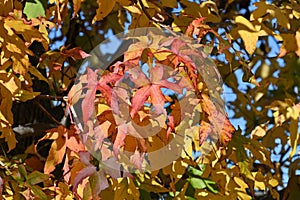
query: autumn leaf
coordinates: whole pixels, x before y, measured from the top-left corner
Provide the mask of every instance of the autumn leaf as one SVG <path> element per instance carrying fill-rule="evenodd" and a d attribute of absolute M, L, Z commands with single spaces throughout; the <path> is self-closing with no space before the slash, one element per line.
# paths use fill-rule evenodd
<path fill-rule="evenodd" d="M 277 23 L 281 26 L 289 29 L 291 25 L 289 21 L 288 16 L 278 7 L 273 4 L 270 4 L 266 2 L 255 2 L 254 4 L 257 8 L 255 9 L 251 15 L 251 19 L 257 19 L 261 18 L 266 15 L 271 19 L 277 18 Z"/>
<path fill-rule="evenodd" d="M 6 127 L 2 128 L 2 133 L 0 137 L 1 138 L 5 138 L 6 143 L 7 141 L 9 151 L 10 151 L 16 147 L 17 141 L 15 135 L 15 134 L 11 128 L 9 127 Z"/>
<path fill-rule="evenodd" d="M 109 73 L 102 76 L 99 81 L 97 86 L 97 90 L 101 91 L 102 94 L 105 98 L 108 104 L 111 105 L 111 102 L 113 90 L 113 84 L 120 80 L 123 76 L 118 73 L 119 72 L 115 72 L 113 73 Z"/>
<path fill-rule="evenodd" d="M 66 147 L 72 151 L 77 153 L 85 150 L 85 146 L 83 144 L 81 139 L 79 135 L 79 131 L 76 127 L 75 129 L 75 125 L 71 125 L 68 131 L 67 132 Z"/>
<path fill-rule="evenodd" d="M 72 57 L 75 61 L 77 60 L 84 59 L 90 56 L 90 55 L 86 53 L 79 47 L 74 47 L 76 48 L 68 49 L 64 48 L 60 51 L 63 53 L 61 54 L 65 56 Z"/>
<path fill-rule="evenodd" d="M 96 93 L 98 82 L 98 76 L 97 74 L 98 70 L 93 71 L 92 69 L 88 68 L 87 69 L 87 78 L 88 82 L 87 87 L 88 89 L 86 93 L 86 97 L 83 99 L 82 104 L 82 110 L 85 110 L 85 112 L 83 112 L 83 122 L 85 125 L 94 112 L 94 102 L 96 97 Z"/>
<path fill-rule="evenodd" d="M 54 140 L 51 146 L 48 157 L 47 158 L 44 169 L 44 173 L 47 174 L 51 173 L 55 168 L 56 165 L 62 162 L 63 158 L 65 154 L 66 148 L 66 139 L 65 135 L 66 133 L 66 129 L 62 126 L 57 127 L 59 128 L 52 129 L 42 138 L 39 141 L 46 139 L 50 139 Z"/>
<path fill-rule="evenodd" d="M 232 28 L 231 34 L 235 40 L 236 39 L 239 37 L 241 37 L 244 43 L 245 47 L 245 48 L 250 55 L 251 55 L 254 53 L 258 39 L 259 36 L 263 36 L 266 35 L 265 31 L 261 30 L 261 26 L 256 26 L 254 25 L 249 21 L 245 18 L 241 16 L 237 16 L 235 19 L 235 23 L 237 24 L 237 27 L 233 29 Z"/>
<path fill-rule="evenodd" d="M 138 169 L 141 173 L 142 171 L 142 165 L 144 158 L 144 153 L 140 153 L 140 152 L 136 150 L 132 156 L 131 154 L 130 160 Z"/>
<path fill-rule="evenodd" d="M 282 40 L 283 42 L 282 46 L 280 47 L 280 51 L 278 56 L 279 58 L 285 56 L 287 53 L 294 52 L 299 56 L 300 56 L 300 31 L 298 30 L 295 34 L 287 33 L 283 33 L 278 36 L 278 39 Z"/>
<path fill-rule="evenodd" d="M 218 140 L 219 144 L 222 146 L 226 146 L 231 139 L 232 135 L 235 131 L 235 129 L 231 123 L 230 122 L 227 116 L 223 113 L 222 108 L 218 108 L 212 101 L 208 96 L 203 94 L 202 97 L 203 98 L 202 105 L 203 110 L 208 114 L 207 119 L 208 117 L 208 121 L 202 121 L 200 125 L 199 137 L 200 139 L 200 144 L 209 136 L 214 140 Z"/>
<path fill-rule="evenodd" d="M 67 148 L 73 151 L 73 152 L 77 152 L 85 150 L 85 148 L 81 142 L 80 138 L 76 132 L 74 125 L 70 126 L 70 130 L 66 129 L 66 127 L 62 126 L 48 130 L 46 135 L 39 140 L 39 142 L 43 140 L 53 140 L 44 168 L 44 172 L 45 174 L 49 174 L 54 170 L 56 165 L 62 163 L 64 157 L 66 153 Z M 65 162 L 69 162 L 67 160 L 67 158 Z"/>
<path fill-rule="evenodd" d="M 107 179 L 103 170 L 98 171 L 96 167 L 97 166 L 92 165 L 90 162 L 91 155 L 87 152 L 79 152 L 81 162 L 83 162 L 86 166 L 77 173 L 73 184 L 73 191 L 76 191 L 78 187 L 78 185 L 82 183 L 82 182 L 85 178 L 89 177 L 90 183 L 93 183 L 89 186 L 91 186 L 92 192 L 94 197 L 98 196 L 100 192 L 109 186 Z"/>
<path fill-rule="evenodd" d="M 139 88 L 132 99 L 132 105 L 130 113 L 131 117 L 133 118 L 139 110 L 143 107 L 146 100 L 150 97 L 152 105 L 153 105 L 157 113 L 162 113 L 163 111 L 166 100 L 163 93 L 162 94 L 161 88 L 165 88 L 170 89 L 179 94 L 182 92 L 182 88 L 177 84 L 169 81 L 163 77 L 164 71 L 162 66 L 157 66 L 152 68 L 150 72 L 150 77 L 148 78 L 140 71 L 135 69 L 129 72 L 130 74 L 131 81 L 135 83 Z M 141 74 L 141 76 L 138 75 Z"/>
<path fill-rule="evenodd" d="M 90 165 L 84 168 L 80 171 L 77 174 L 74 180 L 73 186 L 73 188 L 74 186 L 73 191 L 77 191 L 76 190 L 78 186 L 83 180 L 84 179 L 88 177 L 97 172 L 96 167 L 92 165 Z"/>
<path fill-rule="evenodd" d="M 109 14 L 112 10 L 116 2 L 116 0 L 109 1 L 103 0 L 98 0 L 97 2 L 99 7 L 98 8 L 96 11 L 96 15 L 95 15 L 92 23 L 96 22 L 94 21 L 99 21 L 101 20 Z"/>
<path fill-rule="evenodd" d="M 73 18 L 76 16 L 79 11 L 81 7 L 81 3 L 85 1 L 83 0 L 73 0 L 73 7 L 74 11 L 72 17 Z"/>
<path fill-rule="evenodd" d="M 182 37 L 173 37 L 166 40 L 162 40 L 160 43 L 160 47 L 165 47 L 165 49 L 160 50 L 159 53 L 165 53 L 167 52 L 172 54 L 168 55 L 167 54 L 167 59 L 163 62 L 162 63 L 166 65 L 170 65 L 171 64 L 178 69 L 179 73 L 180 72 L 184 71 L 188 76 L 191 81 L 193 86 L 194 86 L 194 90 L 198 91 L 197 84 L 197 80 L 199 75 L 204 75 L 202 74 L 201 73 L 202 68 L 206 65 L 204 61 L 207 56 L 205 53 L 198 49 L 200 47 L 196 45 L 198 44 L 193 44 L 193 41 L 188 38 Z M 169 48 L 171 49 L 166 49 Z"/>

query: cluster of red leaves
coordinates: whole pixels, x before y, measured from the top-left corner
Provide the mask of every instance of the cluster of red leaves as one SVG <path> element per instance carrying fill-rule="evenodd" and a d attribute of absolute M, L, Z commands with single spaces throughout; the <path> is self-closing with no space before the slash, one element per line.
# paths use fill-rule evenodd
<path fill-rule="evenodd" d="M 116 170 L 112 172 L 103 166 L 99 171 L 88 161 L 82 161 L 86 167 L 80 171 L 75 179 L 74 190 L 88 176 L 97 176 L 96 180 L 102 180 L 102 185 L 97 193 L 107 187 L 107 181 L 104 174 L 108 174 L 112 177 L 119 177 L 120 173 L 117 169 L 121 167 L 120 163 L 125 161 L 120 152 L 132 152 L 127 161 L 128 170 L 135 168 L 141 171 L 148 148 L 148 133 L 164 130 L 167 142 L 170 134 L 176 134 L 176 128 L 186 116 L 192 121 L 195 106 L 200 102 L 203 116 L 198 122 L 191 124 L 200 125 L 199 134 L 200 142 L 196 145 L 201 145 L 208 136 L 218 139 L 220 145 L 226 145 L 230 140 L 234 129 L 226 115 L 209 97 L 209 89 L 205 87 L 204 79 L 201 77 L 205 68 L 213 67 L 204 62 L 207 57 L 199 48 L 199 44 L 193 44 L 189 38 L 174 36 L 165 38 L 150 32 L 148 36 L 135 37 L 139 42 L 132 44 L 124 56 L 124 60 L 113 65 L 112 70 L 107 70 L 100 78 L 98 71 L 87 68 L 87 72 L 73 88 L 69 94 L 70 107 L 75 104 L 83 97 L 81 108 L 83 115 L 83 125 L 84 131 L 82 138 L 88 150 L 100 154 L 99 161 L 105 167 L 105 163 Z M 174 95 L 174 93 L 183 95 L 187 99 L 182 106 Z M 148 66 L 148 74 L 139 66 L 141 62 Z M 89 156 L 81 154 L 80 159 L 85 159 Z M 162 88 L 169 90 L 172 94 L 163 92 Z M 170 105 L 167 112 L 166 103 Z M 187 93 L 195 94 L 188 97 Z M 149 109 L 146 104 L 152 105 Z M 100 91 L 100 96 L 95 94 Z"/>

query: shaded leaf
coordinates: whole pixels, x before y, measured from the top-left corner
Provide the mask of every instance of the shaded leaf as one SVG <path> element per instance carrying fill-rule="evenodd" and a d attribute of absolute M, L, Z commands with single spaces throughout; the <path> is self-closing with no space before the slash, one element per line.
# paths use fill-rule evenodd
<path fill-rule="evenodd" d="M 86 124 L 90 117 L 93 115 L 95 107 L 94 103 L 95 99 L 96 91 L 98 82 L 97 77 L 98 79 L 97 71 L 98 73 L 98 70 L 92 71 L 92 69 L 88 68 L 87 69 L 87 78 L 88 82 L 87 87 L 88 89 L 85 97 L 82 102 L 82 110 L 86 111 L 84 112 L 83 113 L 83 120 L 84 124 Z"/>
<path fill-rule="evenodd" d="M 49 176 L 38 171 L 34 171 L 28 175 L 26 180 L 28 184 L 34 185 L 39 183 L 44 182 L 49 179 Z"/>
<path fill-rule="evenodd" d="M 76 190 L 79 184 L 81 184 L 83 180 L 84 179 L 94 174 L 95 173 L 97 173 L 96 167 L 92 165 L 89 165 L 78 172 L 74 180 L 73 187 L 73 191 L 77 191 Z"/>

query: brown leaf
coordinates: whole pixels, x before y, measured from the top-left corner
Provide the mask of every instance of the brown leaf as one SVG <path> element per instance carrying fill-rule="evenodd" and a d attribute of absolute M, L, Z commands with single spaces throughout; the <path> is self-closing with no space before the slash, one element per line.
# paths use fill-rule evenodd
<path fill-rule="evenodd" d="M 62 55 L 66 56 L 71 57 L 76 61 L 77 60 L 84 59 L 90 56 L 90 55 L 86 53 L 79 47 L 74 47 L 76 48 L 68 49 L 68 50 L 64 48 L 62 50 Z"/>

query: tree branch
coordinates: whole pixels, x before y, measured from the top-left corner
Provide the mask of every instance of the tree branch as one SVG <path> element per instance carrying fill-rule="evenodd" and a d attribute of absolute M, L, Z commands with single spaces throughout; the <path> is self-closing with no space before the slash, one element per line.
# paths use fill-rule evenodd
<path fill-rule="evenodd" d="M 35 99 L 33 100 L 36 105 L 46 114 L 49 118 L 50 119 L 55 123 L 58 125 L 63 125 L 53 117 L 40 103 Z"/>

